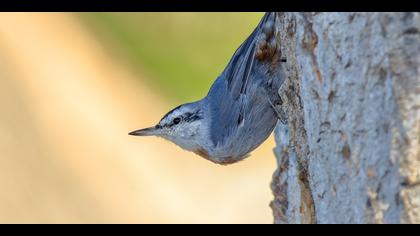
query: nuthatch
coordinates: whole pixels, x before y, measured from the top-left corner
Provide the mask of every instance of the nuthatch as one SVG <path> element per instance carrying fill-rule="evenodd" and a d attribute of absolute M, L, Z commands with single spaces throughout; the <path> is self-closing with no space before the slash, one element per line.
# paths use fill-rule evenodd
<path fill-rule="evenodd" d="M 215 80 L 206 97 L 198 101 L 181 105 L 168 112 L 156 126 L 131 132 L 130 135 L 143 136 L 155 136 L 162 137 L 176 144 L 182 148 L 195 153 L 215 163 L 222 164 L 230 164 L 244 159 L 265 140 L 269 137 L 279 119 L 285 123 L 285 114 L 281 108 L 282 103 L 278 91 L 285 78 L 283 74 L 282 64 L 285 60 L 282 56 L 275 26 L 276 13 L 266 13 L 254 31 L 236 51 L 222 74 Z"/>

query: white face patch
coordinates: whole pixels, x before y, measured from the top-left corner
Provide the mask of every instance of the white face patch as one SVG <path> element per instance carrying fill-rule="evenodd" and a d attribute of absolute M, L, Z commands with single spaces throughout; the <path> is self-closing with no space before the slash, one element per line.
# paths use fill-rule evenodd
<path fill-rule="evenodd" d="M 160 136 L 171 141 L 185 149 L 190 150 L 196 149 L 199 142 L 202 138 L 203 128 L 202 121 L 203 115 L 200 109 L 194 104 L 185 104 L 175 108 L 166 114 L 158 124 L 162 130 L 162 134 Z"/>
<path fill-rule="evenodd" d="M 181 123 L 182 121 L 183 115 L 188 112 L 189 112 L 189 109 L 185 109 L 187 108 L 183 106 L 180 106 L 167 113 L 164 117 L 159 123 L 162 127 L 176 125 L 174 122 L 175 118 L 177 118 L 181 119 Z"/>
<path fill-rule="evenodd" d="M 159 126 L 163 129 L 166 129 L 167 132 L 173 132 L 179 126 L 181 126 L 187 129 L 189 125 L 193 125 L 197 121 L 203 118 L 202 112 L 198 106 L 194 103 L 188 103 L 183 105 L 182 105 L 175 108 L 167 113 L 161 120 L 158 125 Z"/>

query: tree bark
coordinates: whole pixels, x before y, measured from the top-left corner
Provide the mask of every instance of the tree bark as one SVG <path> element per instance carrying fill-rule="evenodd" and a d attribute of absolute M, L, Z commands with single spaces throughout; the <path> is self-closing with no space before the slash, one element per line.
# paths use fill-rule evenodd
<path fill-rule="evenodd" d="M 287 80 L 279 91 L 288 120 L 288 125 L 278 124 L 275 131 L 277 145 L 275 152 L 279 165 L 273 177 L 272 186 L 274 197 L 271 205 L 276 223 L 420 223 L 420 13 L 278 13 L 276 24 L 283 55 L 287 59 L 286 70 Z"/>

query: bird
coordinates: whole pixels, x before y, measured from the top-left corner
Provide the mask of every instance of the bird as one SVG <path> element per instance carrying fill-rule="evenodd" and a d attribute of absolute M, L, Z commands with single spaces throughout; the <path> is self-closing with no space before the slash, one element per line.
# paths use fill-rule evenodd
<path fill-rule="evenodd" d="M 283 63 L 287 60 L 282 56 L 280 42 L 275 25 L 277 13 L 267 12 L 253 31 L 235 52 L 223 71 L 215 80 L 206 96 L 198 101 L 182 104 L 167 112 L 159 122 L 154 126 L 133 131 L 128 135 L 141 136 L 157 136 L 174 143 L 185 150 L 191 151 L 216 164 L 227 165 L 243 160 L 254 150 L 266 140 L 274 129 L 279 119 L 283 123 L 287 122 L 287 117 L 282 106 L 282 101 L 278 92 L 285 79 Z"/>

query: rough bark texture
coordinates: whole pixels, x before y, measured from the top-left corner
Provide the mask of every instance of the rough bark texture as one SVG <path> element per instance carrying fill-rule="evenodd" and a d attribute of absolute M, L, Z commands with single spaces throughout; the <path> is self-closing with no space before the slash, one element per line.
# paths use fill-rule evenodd
<path fill-rule="evenodd" d="M 279 124 L 275 132 L 277 144 L 275 151 L 278 162 L 278 168 L 273 176 L 272 189 L 275 197 L 271 204 L 276 223 L 420 223 L 420 15 L 416 13 L 278 13 L 277 26 L 283 54 L 287 59 L 287 81 L 279 91 L 288 117 L 288 125 Z"/>

